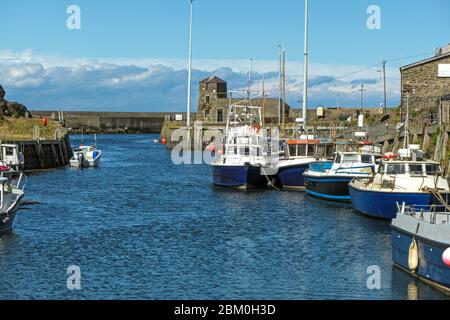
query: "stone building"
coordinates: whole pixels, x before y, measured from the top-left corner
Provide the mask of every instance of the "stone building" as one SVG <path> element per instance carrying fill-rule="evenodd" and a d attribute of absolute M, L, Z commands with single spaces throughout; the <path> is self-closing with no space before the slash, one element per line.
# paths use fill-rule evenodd
<path fill-rule="evenodd" d="M 400 69 L 401 75 L 401 80 L 402 96 L 401 105 L 403 113 L 405 113 L 407 100 L 409 95 L 409 102 L 410 110 L 426 112 L 435 114 L 439 108 L 443 96 L 450 94 L 450 45 L 436 50 L 435 56 L 430 58 L 407 65 Z"/>
<path fill-rule="evenodd" d="M 199 85 L 199 93 L 198 112 L 205 122 L 221 124 L 226 122 L 228 113 L 229 102 L 234 103 L 239 101 L 243 98 L 237 98 L 229 97 L 228 93 L 227 82 L 215 76 L 212 76 L 201 81 Z M 252 104 L 264 107 L 265 122 L 268 124 L 274 124 L 278 123 L 279 105 L 279 98 L 266 98 L 264 102 L 263 99 L 253 99 Z M 296 110 L 293 110 L 286 102 L 286 116 L 287 122 L 292 122 L 293 118 L 298 116 Z"/>

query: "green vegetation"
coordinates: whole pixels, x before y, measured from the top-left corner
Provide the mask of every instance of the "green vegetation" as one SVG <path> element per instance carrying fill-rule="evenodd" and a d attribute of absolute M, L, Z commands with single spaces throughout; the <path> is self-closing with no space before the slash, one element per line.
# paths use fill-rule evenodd
<path fill-rule="evenodd" d="M 33 127 L 38 126 L 40 130 L 40 137 L 47 139 L 53 139 L 54 135 L 55 129 L 62 127 L 58 122 L 53 121 L 49 119 L 46 127 L 44 127 L 42 119 L 32 118 L 30 119 L 26 118 L 4 118 L 0 120 L 0 140 L 5 141 L 28 140 L 33 140 Z"/>

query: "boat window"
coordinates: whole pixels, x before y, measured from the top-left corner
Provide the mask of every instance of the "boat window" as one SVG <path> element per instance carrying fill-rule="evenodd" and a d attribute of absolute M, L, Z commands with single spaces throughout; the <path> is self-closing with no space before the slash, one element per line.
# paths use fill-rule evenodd
<path fill-rule="evenodd" d="M 256 148 L 256 156 L 259 157 L 261 156 L 261 153 L 260 148 Z"/>
<path fill-rule="evenodd" d="M 368 155 L 361 155 L 361 162 L 367 164 L 371 164 L 373 163 L 372 158 L 372 156 Z"/>
<path fill-rule="evenodd" d="M 344 155 L 344 159 L 343 162 L 345 163 L 352 162 L 352 163 L 360 161 L 359 160 L 359 159 L 358 155 Z"/>
<path fill-rule="evenodd" d="M 243 150 L 242 154 L 246 156 L 249 156 L 250 154 L 250 148 L 248 147 L 244 147 L 246 148 L 242 148 Z"/>
<path fill-rule="evenodd" d="M 233 155 L 238 155 L 238 148 L 235 147 L 231 149 L 234 151 L 231 151 L 235 154 Z"/>
<path fill-rule="evenodd" d="M 379 168 L 378 172 L 381 173 L 385 173 L 386 166 L 383 164 L 382 163 L 379 167 Z"/>
<path fill-rule="evenodd" d="M 308 150 L 307 155 L 308 157 L 312 157 L 315 156 L 315 146 L 313 145 L 308 145 L 308 149 L 307 147 Z"/>
<path fill-rule="evenodd" d="M 335 151 L 335 149 L 334 145 L 329 145 L 325 148 L 327 148 L 326 155 L 328 157 L 332 157 Z"/>
<path fill-rule="evenodd" d="M 387 168 L 386 173 L 389 174 L 405 174 L 406 172 L 405 165 L 401 164 L 391 164 L 393 165 L 388 165 Z"/>
<path fill-rule="evenodd" d="M 422 175 L 423 173 L 423 169 L 422 164 L 410 164 L 409 166 L 409 170 L 410 174 L 415 175 Z"/>
<path fill-rule="evenodd" d="M 435 164 L 427 164 L 426 167 L 426 172 L 428 175 L 432 175 L 439 174 L 441 173 L 441 169 L 439 165 Z"/>
<path fill-rule="evenodd" d="M 306 146 L 307 145 L 298 145 L 298 156 L 305 156 L 307 151 Z"/>
<path fill-rule="evenodd" d="M 294 157 L 297 155 L 297 145 L 289 145 L 289 156 Z"/>
<path fill-rule="evenodd" d="M 6 156 L 14 156 L 14 149 L 12 148 L 6 148 Z"/>
<path fill-rule="evenodd" d="M 342 157 L 340 154 L 336 155 L 335 162 L 335 163 L 340 164 L 342 159 Z"/>

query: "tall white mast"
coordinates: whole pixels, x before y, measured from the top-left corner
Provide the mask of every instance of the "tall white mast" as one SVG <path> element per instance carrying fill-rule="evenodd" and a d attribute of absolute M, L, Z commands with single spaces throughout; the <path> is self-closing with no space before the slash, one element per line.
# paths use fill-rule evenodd
<path fill-rule="evenodd" d="M 303 97 L 303 110 L 304 128 L 306 131 L 307 121 L 307 115 L 308 93 L 308 0 L 305 0 L 305 23 L 304 56 L 304 76 Z"/>
<path fill-rule="evenodd" d="M 188 87 L 187 108 L 187 126 L 190 126 L 191 122 L 191 91 L 192 69 L 192 35 L 193 13 L 193 0 L 190 0 L 190 16 L 189 37 L 189 52 L 188 73 Z"/>
<path fill-rule="evenodd" d="M 279 47 L 279 90 L 278 109 L 278 127 L 282 128 L 281 127 L 281 110 L 282 84 L 282 47 L 281 45 L 277 46 Z"/>

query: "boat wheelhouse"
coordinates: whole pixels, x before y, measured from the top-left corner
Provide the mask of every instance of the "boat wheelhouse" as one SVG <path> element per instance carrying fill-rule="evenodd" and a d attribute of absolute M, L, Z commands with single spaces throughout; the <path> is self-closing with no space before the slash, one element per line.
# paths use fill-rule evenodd
<path fill-rule="evenodd" d="M 321 163 L 317 165 L 312 165 L 304 174 L 306 185 L 306 192 L 312 196 L 321 199 L 342 202 L 350 202 L 350 197 L 348 185 L 355 178 L 371 178 L 375 173 L 378 166 L 377 164 L 381 158 L 380 154 L 364 152 L 337 152 L 333 163 Z"/>
<path fill-rule="evenodd" d="M 15 144 L 0 144 L 0 165 L 5 166 L 7 166 L 14 170 L 20 171 L 24 169 L 25 159 L 24 161 L 24 156 L 22 152 L 20 152 L 19 146 Z"/>
<path fill-rule="evenodd" d="M 443 202 L 439 205 L 425 206 L 409 206 L 404 203 L 397 205 L 397 216 L 392 222 L 392 256 L 395 266 L 415 277 L 450 294 L 450 209 L 448 205 Z"/>
<path fill-rule="evenodd" d="M 406 203 L 406 205 L 414 205 L 427 206 L 432 204 L 436 201 L 435 197 L 435 193 L 440 193 L 443 197 L 448 198 L 450 190 L 448 182 L 443 176 L 440 164 L 433 161 L 413 161 L 391 160 L 383 160 L 379 167 L 378 173 L 373 178 L 367 179 L 356 179 L 350 183 L 349 187 L 353 206 L 358 212 L 371 217 L 386 219 L 392 219 L 396 217 L 397 209 L 397 203 Z"/>
<path fill-rule="evenodd" d="M 212 163 L 213 184 L 220 187 L 244 189 L 266 188 L 271 178 L 267 173 L 270 167 L 270 162 L 266 140 L 262 130 L 261 109 L 259 106 L 253 106 L 250 100 L 244 100 L 239 103 L 234 104 L 230 104 L 229 108 L 224 147 L 224 151 L 220 158 Z"/>
<path fill-rule="evenodd" d="M 279 161 L 278 168 L 277 181 L 283 189 L 296 190 L 304 190 L 305 188 L 304 172 L 309 168 L 310 164 L 324 161 L 328 159 L 333 159 L 334 151 L 334 144 L 330 142 L 326 142 L 319 140 L 313 140 L 303 139 L 297 140 L 293 139 L 287 141 L 284 147 L 284 156 Z"/>

